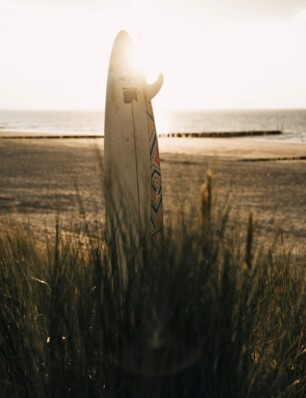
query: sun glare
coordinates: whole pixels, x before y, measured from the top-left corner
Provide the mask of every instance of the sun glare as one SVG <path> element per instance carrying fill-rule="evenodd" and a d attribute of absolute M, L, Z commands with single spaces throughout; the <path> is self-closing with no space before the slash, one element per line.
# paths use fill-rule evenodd
<path fill-rule="evenodd" d="M 133 54 L 135 66 L 137 66 L 143 71 L 149 84 L 157 78 L 158 74 L 162 72 L 162 68 L 163 60 L 162 54 L 158 54 L 154 49 L 149 41 L 142 38 L 137 38 L 139 39 L 134 40 L 134 52 Z"/>

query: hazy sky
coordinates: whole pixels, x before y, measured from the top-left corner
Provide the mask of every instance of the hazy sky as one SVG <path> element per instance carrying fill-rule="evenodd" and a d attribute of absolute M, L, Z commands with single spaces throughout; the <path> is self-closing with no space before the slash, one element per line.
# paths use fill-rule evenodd
<path fill-rule="evenodd" d="M 148 81 L 153 81 L 161 70 L 165 76 L 164 86 L 154 101 L 157 106 L 169 108 L 292 108 L 297 107 L 306 108 L 306 0 L 94 0 L 0 0 L 0 109 L 104 109 L 105 90 L 109 57 L 114 38 L 120 30 L 125 29 L 131 34 L 139 50 Z"/>

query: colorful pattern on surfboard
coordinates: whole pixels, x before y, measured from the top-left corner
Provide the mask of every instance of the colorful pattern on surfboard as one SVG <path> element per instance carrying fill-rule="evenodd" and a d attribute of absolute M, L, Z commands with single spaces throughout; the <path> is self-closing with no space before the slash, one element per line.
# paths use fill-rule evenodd
<path fill-rule="evenodd" d="M 150 101 L 146 101 L 146 108 L 149 138 L 150 154 L 151 176 L 151 199 L 150 222 L 150 233 L 152 245 L 160 241 L 163 224 L 163 214 L 162 189 L 160 163 L 158 144 L 154 118 L 152 106 Z"/>

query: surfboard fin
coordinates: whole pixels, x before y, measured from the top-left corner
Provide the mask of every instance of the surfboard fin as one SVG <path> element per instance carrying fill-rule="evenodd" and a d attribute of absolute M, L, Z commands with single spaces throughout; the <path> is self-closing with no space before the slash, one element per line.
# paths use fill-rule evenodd
<path fill-rule="evenodd" d="M 164 79 L 164 77 L 162 73 L 161 73 L 155 82 L 151 84 L 147 84 L 145 88 L 145 95 L 147 100 L 150 100 L 156 96 L 156 95 L 160 90 L 162 86 Z"/>

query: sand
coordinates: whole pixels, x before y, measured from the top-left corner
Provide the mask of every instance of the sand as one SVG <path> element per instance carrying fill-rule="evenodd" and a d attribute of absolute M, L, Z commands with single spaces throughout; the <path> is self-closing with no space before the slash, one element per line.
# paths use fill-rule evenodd
<path fill-rule="evenodd" d="M 302 248 L 306 242 L 306 144 L 294 144 L 269 141 L 257 141 L 249 139 L 161 138 L 159 142 L 163 183 L 165 221 L 167 225 L 173 218 L 173 215 L 183 201 L 186 204 L 199 204 L 200 186 L 204 181 L 207 170 L 212 170 L 213 176 L 215 201 L 221 206 L 230 195 L 232 219 L 238 219 L 244 229 L 246 225 L 249 212 L 253 211 L 255 222 L 255 234 L 260 243 L 272 244 L 276 237 L 287 247 Z M 41 239 L 54 231 L 57 213 L 61 217 L 65 231 L 75 231 L 80 229 L 79 224 L 80 217 L 86 218 L 92 231 L 104 220 L 103 177 L 103 139 L 89 140 L 50 140 L 46 139 L 34 140 L 0 140 L 0 220 L 2 224 L 8 223 L 30 225 L 37 237 Z"/>

